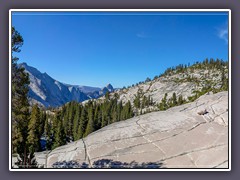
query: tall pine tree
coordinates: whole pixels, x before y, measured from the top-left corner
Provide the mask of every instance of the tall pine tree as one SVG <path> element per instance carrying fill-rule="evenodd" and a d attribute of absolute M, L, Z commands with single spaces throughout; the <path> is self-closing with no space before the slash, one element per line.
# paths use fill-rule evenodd
<path fill-rule="evenodd" d="M 51 149 L 51 134 L 50 130 L 51 128 L 50 124 L 51 120 L 49 123 L 50 118 L 51 119 L 50 115 L 46 115 L 46 117 L 44 125 L 44 133 L 46 141 L 46 148 L 47 150 Z"/>
<path fill-rule="evenodd" d="M 11 114 L 12 126 L 12 152 L 14 153 L 18 153 L 20 157 L 20 160 L 19 165 L 23 167 L 25 167 L 29 164 L 28 157 L 29 152 L 27 146 L 28 127 L 29 117 L 29 105 L 27 96 L 28 94 L 28 87 L 29 81 L 28 74 L 24 74 L 24 68 L 19 67 L 17 64 L 18 58 L 13 55 L 21 51 L 20 49 L 23 44 L 23 39 L 19 32 L 13 27 L 12 26 L 11 46 L 12 54 L 11 58 L 12 62 L 12 74 L 11 78 L 12 82 L 11 90 L 11 98 L 12 104 L 11 108 L 12 112 Z"/>
<path fill-rule="evenodd" d="M 39 128 L 41 116 L 40 115 L 40 111 L 37 105 L 35 104 L 32 109 L 31 115 L 30 117 L 30 121 L 28 125 L 28 133 L 27 142 L 29 149 L 29 153 L 32 154 L 37 151 L 40 150 L 40 141 L 39 136 L 40 132 Z"/>
<path fill-rule="evenodd" d="M 80 120 L 78 128 L 77 139 L 78 139 L 82 138 L 85 132 L 87 120 L 87 116 L 86 107 L 83 107 L 81 113 Z"/>
<path fill-rule="evenodd" d="M 57 113 L 55 117 L 55 121 L 57 125 L 56 128 L 54 136 L 54 141 L 52 149 L 54 149 L 55 148 L 66 144 L 66 135 L 64 130 L 62 116 L 60 111 L 58 112 Z"/>
<path fill-rule="evenodd" d="M 86 129 L 84 136 L 86 137 L 86 136 L 94 131 L 94 125 L 93 112 L 93 108 L 91 104 L 88 108 L 88 121 Z"/>
<path fill-rule="evenodd" d="M 73 127 L 73 139 L 76 140 L 78 139 L 78 130 L 80 118 L 80 109 L 81 111 L 80 106 L 77 105 L 76 108 L 76 112 L 74 116 Z"/>

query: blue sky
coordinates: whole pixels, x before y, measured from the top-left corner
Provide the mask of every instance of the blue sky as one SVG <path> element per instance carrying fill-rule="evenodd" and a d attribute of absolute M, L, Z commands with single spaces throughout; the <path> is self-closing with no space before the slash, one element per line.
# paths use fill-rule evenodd
<path fill-rule="evenodd" d="M 149 13 L 113 12 L 64 12 L 14 12 L 12 15 L 12 24 L 20 33 L 24 39 L 24 44 L 21 52 L 16 55 L 20 58 L 19 63 L 24 62 L 48 74 L 60 82 L 77 85 L 85 85 L 98 87 L 102 87 L 109 83 L 116 87 L 121 87 L 131 85 L 144 80 L 148 77 L 152 78 L 161 73 L 167 68 L 180 64 L 186 64 L 204 60 L 206 58 L 216 58 L 228 60 L 228 14 L 225 12 L 170 13 L 148 12 Z"/>

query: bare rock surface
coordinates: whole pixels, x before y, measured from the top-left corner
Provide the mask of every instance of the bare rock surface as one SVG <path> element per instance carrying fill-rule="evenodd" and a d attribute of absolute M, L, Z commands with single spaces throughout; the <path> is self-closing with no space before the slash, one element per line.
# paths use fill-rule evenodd
<path fill-rule="evenodd" d="M 106 165 L 108 163 L 116 167 L 124 167 L 119 164 L 125 164 L 125 167 L 138 167 L 139 164 L 146 168 L 152 167 L 163 168 L 228 168 L 228 92 L 221 92 L 216 94 L 203 95 L 194 102 L 171 108 L 166 111 L 153 112 L 109 125 L 91 134 L 84 138 L 72 143 L 57 148 L 50 152 L 37 153 L 36 156 L 38 162 L 48 168 L 56 167 L 54 164 L 63 162 L 60 167 L 66 167 L 67 162 L 73 162 L 87 165 L 84 167 L 102 167 L 101 163 Z M 207 111 L 202 116 L 197 113 L 201 111 Z"/>

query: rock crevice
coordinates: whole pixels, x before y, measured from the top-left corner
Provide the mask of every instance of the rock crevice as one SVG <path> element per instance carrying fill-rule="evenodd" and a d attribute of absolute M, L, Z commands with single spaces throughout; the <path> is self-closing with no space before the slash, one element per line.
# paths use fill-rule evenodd
<path fill-rule="evenodd" d="M 161 167 L 168 168 L 228 168 L 228 110 L 228 92 L 220 92 L 220 93 L 202 96 L 194 102 L 171 108 L 166 111 L 162 111 L 154 112 L 139 116 L 123 121 L 112 124 L 102 129 L 91 134 L 83 139 L 55 149 L 50 152 L 37 153 L 37 159 L 41 158 L 43 166 L 51 168 L 55 162 L 71 161 L 75 161 L 80 164 L 83 163 L 87 164 L 89 168 L 94 167 L 96 163 L 104 162 L 108 159 L 116 163 L 130 164 L 135 161 L 137 164 L 152 163 L 157 163 L 161 162 Z M 208 113 L 198 116 L 198 112 L 207 108 Z"/>

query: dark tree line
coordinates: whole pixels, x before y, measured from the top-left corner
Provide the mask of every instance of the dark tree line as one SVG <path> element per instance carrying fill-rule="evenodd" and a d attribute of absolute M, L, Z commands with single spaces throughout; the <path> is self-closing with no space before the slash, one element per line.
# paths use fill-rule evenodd
<path fill-rule="evenodd" d="M 160 111 L 164 110 L 168 110 L 166 109 L 176 106 L 181 105 L 187 102 L 183 97 L 182 95 L 179 95 L 178 99 L 175 92 L 174 92 L 171 98 L 167 99 L 168 93 L 165 93 L 165 94 L 158 106 Z"/>
<path fill-rule="evenodd" d="M 140 93 L 137 93 L 137 95 L 135 95 L 135 99 L 133 101 L 134 107 L 140 109 L 140 108 L 143 109 L 143 108 L 148 107 L 154 105 L 153 100 L 150 96 L 150 94 L 147 98 L 144 94 L 142 97 Z"/>
<path fill-rule="evenodd" d="M 180 64 L 174 67 L 168 68 L 164 71 L 164 73 L 159 75 L 158 77 L 170 75 L 179 73 L 183 73 L 187 71 L 188 69 L 192 70 L 197 69 L 216 69 L 221 70 L 225 67 L 229 68 L 228 67 L 228 61 L 224 61 L 219 59 L 216 59 L 216 60 L 212 58 L 210 60 L 207 58 L 201 62 L 197 61 L 193 64 L 191 66 L 189 62 L 188 65 Z M 154 77 L 157 78 L 157 76 Z"/>
<path fill-rule="evenodd" d="M 74 101 L 66 104 L 56 111 L 55 115 L 51 117 L 46 120 L 44 125 L 45 129 L 43 133 L 47 140 L 47 149 L 53 149 L 57 147 L 65 144 L 68 142 L 75 141 L 85 137 L 89 134 L 99 129 L 112 123 L 128 119 L 134 116 L 134 115 L 130 101 L 124 104 L 120 101 L 119 103 L 116 98 L 112 99 L 106 99 L 101 103 L 97 103 L 94 101 L 89 100 L 86 104 L 78 103 Z"/>
<path fill-rule="evenodd" d="M 185 64 L 179 64 L 179 65 L 167 68 L 164 72 L 158 75 L 154 76 L 153 80 L 155 80 L 161 77 L 168 76 L 175 74 L 187 72 L 189 70 L 193 72 L 196 69 L 217 69 L 223 71 L 224 71 L 224 67 L 227 67 L 228 70 L 228 61 L 225 61 L 221 59 L 215 59 L 211 58 L 209 59 L 207 58 L 201 62 L 197 61 L 191 65 L 189 64 L 191 63 Z M 127 87 L 128 88 L 140 85 L 151 81 L 151 78 L 147 77 L 145 81 L 141 81 L 137 83 Z M 188 77 L 190 82 L 195 80 L 190 77 Z M 126 89 L 125 85 L 122 89 Z M 225 84 L 225 88 L 226 90 L 226 86 Z"/>

